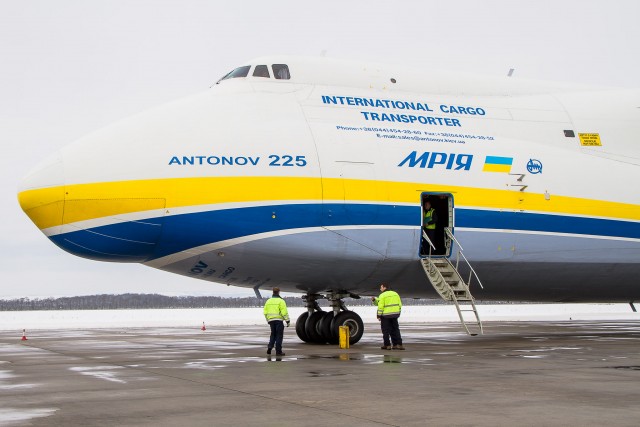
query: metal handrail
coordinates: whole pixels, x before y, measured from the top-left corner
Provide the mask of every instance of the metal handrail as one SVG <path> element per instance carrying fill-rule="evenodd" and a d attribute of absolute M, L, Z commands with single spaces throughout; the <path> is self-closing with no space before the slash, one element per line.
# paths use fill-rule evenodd
<path fill-rule="evenodd" d="M 427 257 L 430 261 L 432 254 L 432 250 L 436 251 L 435 250 L 435 247 L 431 241 L 428 237 L 424 230 L 422 230 L 422 235 L 424 239 L 428 242 L 430 246 L 428 255 L 427 256 Z"/>
<path fill-rule="evenodd" d="M 445 227 L 445 231 L 454 241 L 459 247 L 460 248 L 460 252 L 464 250 L 462 246 L 452 233 L 450 227 Z"/>
<path fill-rule="evenodd" d="M 482 290 L 484 288 L 479 277 L 462 251 L 463 251 L 462 245 L 458 241 L 452 233 L 450 227 L 445 227 L 445 232 L 458 246 L 458 250 L 456 256 L 456 271 L 458 268 L 459 258 L 461 255 L 468 266 L 470 270 L 469 281 L 469 286 L 471 283 L 472 274 L 475 276 Z"/>
<path fill-rule="evenodd" d="M 436 249 L 432 242 L 431 241 L 428 237 L 425 231 L 423 229 L 422 234 L 423 238 L 427 241 L 433 250 L 435 250 Z"/>

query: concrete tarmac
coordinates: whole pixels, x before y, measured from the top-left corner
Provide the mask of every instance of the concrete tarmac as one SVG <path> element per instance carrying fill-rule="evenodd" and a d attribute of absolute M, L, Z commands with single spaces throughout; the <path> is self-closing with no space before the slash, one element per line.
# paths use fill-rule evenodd
<path fill-rule="evenodd" d="M 318 426 L 337 425 L 360 426 L 511 426 L 515 425 L 610 426 L 635 426 L 640 424 L 640 323 L 636 321 L 571 322 L 502 322 L 485 324 L 485 335 L 473 337 L 463 334 L 459 324 L 401 324 L 406 351 L 381 351 L 378 324 L 369 324 L 362 342 L 345 351 L 336 346 L 303 344 L 296 338 L 293 325 L 285 331 L 285 357 L 278 358 L 265 355 L 268 326 L 225 327 L 207 330 L 168 328 L 30 331 L 27 341 L 20 341 L 20 332 L 0 332 L 0 425 L 164 426 L 247 425 L 272 426 Z"/>

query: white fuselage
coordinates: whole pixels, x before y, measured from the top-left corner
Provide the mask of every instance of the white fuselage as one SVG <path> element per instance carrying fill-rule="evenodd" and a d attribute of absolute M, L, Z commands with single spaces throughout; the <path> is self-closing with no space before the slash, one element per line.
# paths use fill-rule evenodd
<path fill-rule="evenodd" d="M 630 301 L 640 297 L 640 192 L 635 184 L 639 179 L 640 91 L 559 85 L 506 78 L 484 78 L 323 59 L 284 57 L 251 60 L 247 77 L 227 78 L 203 93 L 143 113 L 86 137 L 65 148 L 26 178 L 19 196 L 22 207 L 44 233 L 65 250 L 84 257 L 107 261 L 140 262 L 156 268 L 209 281 L 254 288 L 278 286 L 287 291 L 310 292 L 344 291 L 359 295 L 375 294 L 380 281 L 391 282 L 403 296 L 435 296 L 419 267 L 423 198 L 450 198 L 451 212 L 441 212 L 440 221 L 450 227 L 485 287 L 475 292 L 477 298 L 570 301 Z M 275 79 L 274 64 L 287 64 L 290 78 Z M 270 77 L 253 77 L 259 65 L 266 65 Z"/>

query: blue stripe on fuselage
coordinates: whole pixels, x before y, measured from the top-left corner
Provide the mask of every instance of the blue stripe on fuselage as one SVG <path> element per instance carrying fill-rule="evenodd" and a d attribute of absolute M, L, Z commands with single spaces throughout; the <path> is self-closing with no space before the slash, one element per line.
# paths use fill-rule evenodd
<path fill-rule="evenodd" d="M 199 246 L 239 237 L 281 230 L 325 226 L 374 225 L 405 226 L 420 226 L 420 207 L 367 204 L 288 204 L 282 205 L 238 208 L 183 214 L 154 219 L 154 223 L 162 225 L 161 237 L 147 260 L 158 258 Z M 517 212 L 503 212 L 462 208 L 457 208 L 455 226 L 482 229 L 504 229 L 518 231 L 550 232 L 632 238 L 640 238 L 640 223 L 624 221 Z M 104 239 L 97 239 L 96 236 L 118 236 L 121 240 L 127 222 L 92 228 L 91 233 L 80 231 L 52 236 L 52 240 L 58 245 L 74 254 L 96 259 L 109 260 L 109 254 L 119 253 L 112 261 L 124 261 L 128 247 L 124 241 L 120 252 L 114 247 L 119 240 L 109 240 L 109 247 L 102 248 Z M 127 235 L 129 241 L 143 240 L 139 235 Z M 67 247 L 66 240 L 75 242 L 73 247 Z M 107 254 L 96 258 L 96 253 Z M 137 255 L 135 261 L 141 261 Z"/>
<path fill-rule="evenodd" d="M 456 227 L 499 229 L 522 231 L 533 231 L 589 235 L 634 238 L 640 238 L 640 223 L 625 221 L 590 218 L 521 212 L 503 212 L 483 210 L 467 209 L 456 209 Z"/>

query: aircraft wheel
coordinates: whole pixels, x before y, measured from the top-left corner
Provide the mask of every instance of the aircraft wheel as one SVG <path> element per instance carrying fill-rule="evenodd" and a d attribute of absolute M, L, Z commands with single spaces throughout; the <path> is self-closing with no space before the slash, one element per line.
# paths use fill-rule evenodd
<path fill-rule="evenodd" d="M 338 337 L 333 334 L 331 326 L 334 319 L 334 312 L 329 310 L 319 322 L 318 327 L 320 333 L 325 341 L 330 344 L 338 344 Z"/>
<path fill-rule="evenodd" d="M 335 336 L 339 338 L 339 326 L 349 326 L 350 340 L 350 345 L 357 343 L 361 339 L 364 332 L 364 325 L 360 316 L 356 313 L 352 311 L 341 311 L 334 319 L 331 325 L 331 329 Z"/>
<path fill-rule="evenodd" d="M 316 311 L 311 314 L 306 320 L 305 325 L 305 332 L 309 338 L 309 342 L 321 344 L 325 343 L 325 341 L 318 329 L 318 322 L 322 319 L 325 314 L 325 311 Z"/>
<path fill-rule="evenodd" d="M 297 336 L 304 342 L 308 342 L 307 343 L 311 341 L 305 331 L 305 324 L 309 314 L 308 312 L 303 312 L 298 318 L 296 322 L 296 328 L 295 326 Z"/>

